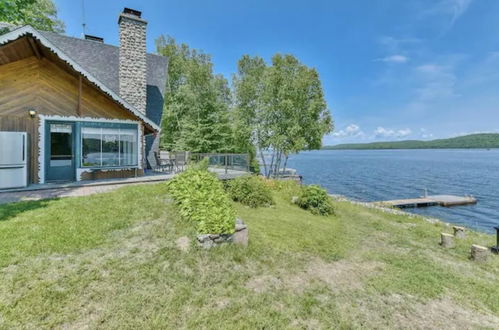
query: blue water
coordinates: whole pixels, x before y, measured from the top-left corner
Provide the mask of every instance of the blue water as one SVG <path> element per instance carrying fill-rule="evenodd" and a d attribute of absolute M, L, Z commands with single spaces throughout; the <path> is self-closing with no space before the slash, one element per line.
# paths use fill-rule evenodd
<path fill-rule="evenodd" d="M 406 211 L 438 218 L 444 221 L 466 226 L 491 233 L 496 231 L 492 227 L 499 225 L 499 149 L 485 150 L 446 150 L 326 150 L 306 152 L 291 156 L 288 162 L 288 167 L 295 168 L 307 184 L 320 184 L 333 194 L 340 194 L 359 201 L 375 201 L 418 197 L 423 195 L 423 189 L 427 188 L 429 194 L 474 195 L 478 200 L 477 205 L 459 206 L 448 208 L 438 206 L 425 208 L 405 209 Z"/>

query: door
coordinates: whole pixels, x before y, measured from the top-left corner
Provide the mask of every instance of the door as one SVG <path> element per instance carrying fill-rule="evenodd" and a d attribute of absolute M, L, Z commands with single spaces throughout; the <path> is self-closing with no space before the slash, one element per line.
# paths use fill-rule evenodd
<path fill-rule="evenodd" d="M 70 122 L 47 122 L 46 131 L 46 181 L 75 181 L 75 144 L 74 123 Z"/>

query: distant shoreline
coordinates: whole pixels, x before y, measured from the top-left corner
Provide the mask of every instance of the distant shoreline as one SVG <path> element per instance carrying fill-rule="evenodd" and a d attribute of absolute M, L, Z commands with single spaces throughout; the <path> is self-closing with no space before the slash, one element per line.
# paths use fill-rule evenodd
<path fill-rule="evenodd" d="M 371 150 L 375 151 L 380 150 L 481 150 L 499 150 L 499 147 L 484 148 L 484 147 L 456 147 L 434 148 L 427 148 L 429 147 L 423 148 L 354 148 L 350 149 L 346 148 L 331 148 L 335 146 L 327 146 L 320 149 L 321 150 L 327 150 L 335 151 L 342 150 L 351 150 L 355 151 L 360 150 Z"/>
<path fill-rule="evenodd" d="M 445 139 L 439 139 L 427 141 L 415 140 L 393 141 L 379 142 L 342 144 L 330 146 L 324 146 L 321 150 L 400 150 L 423 149 L 495 149 L 499 148 L 499 133 L 482 133 L 480 134 L 474 134 Z"/>

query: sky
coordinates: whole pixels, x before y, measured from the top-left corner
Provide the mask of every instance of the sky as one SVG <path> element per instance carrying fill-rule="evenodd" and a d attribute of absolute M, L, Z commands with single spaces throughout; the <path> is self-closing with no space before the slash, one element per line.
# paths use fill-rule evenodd
<path fill-rule="evenodd" d="M 140 10 L 148 23 L 148 52 L 155 52 L 155 39 L 161 35 L 170 35 L 178 41 L 212 55 L 215 71 L 230 79 L 236 68 L 238 59 L 245 54 L 260 56 L 269 61 L 274 53 L 293 54 L 303 63 L 318 70 L 323 86 L 327 103 L 335 123 L 335 131 L 324 138 L 324 144 L 414 139 L 435 139 L 480 132 L 499 132 L 499 0 L 331 0 L 327 1 L 263 0 L 171 0 L 167 1 L 153 0 L 84 0 L 84 15 L 81 0 L 55 0 L 59 17 L 66 23 L 66 35 L 81 37 L 83 16 L 86 24 L 86 33 L 104 38 L 106 43 L 118 45 L 118 16 L 124 7 Z"/>

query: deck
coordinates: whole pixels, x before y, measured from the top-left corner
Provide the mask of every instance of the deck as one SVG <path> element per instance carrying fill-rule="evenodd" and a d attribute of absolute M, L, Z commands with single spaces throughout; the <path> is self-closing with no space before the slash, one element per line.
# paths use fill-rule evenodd
<path fill-rule="evenodd" d="M 402 208 L 412 208 L 434 206 L 442 206 L 446 207 L 462 205 L 468 205 L 477 203 L 477 199 L 471 196 L 465 196 L 443 195 L 432 195 L 428 196 L 419 198 L 405 199 L 382 201 L 374 202 L 376 204 L 393 207 Z"/>

